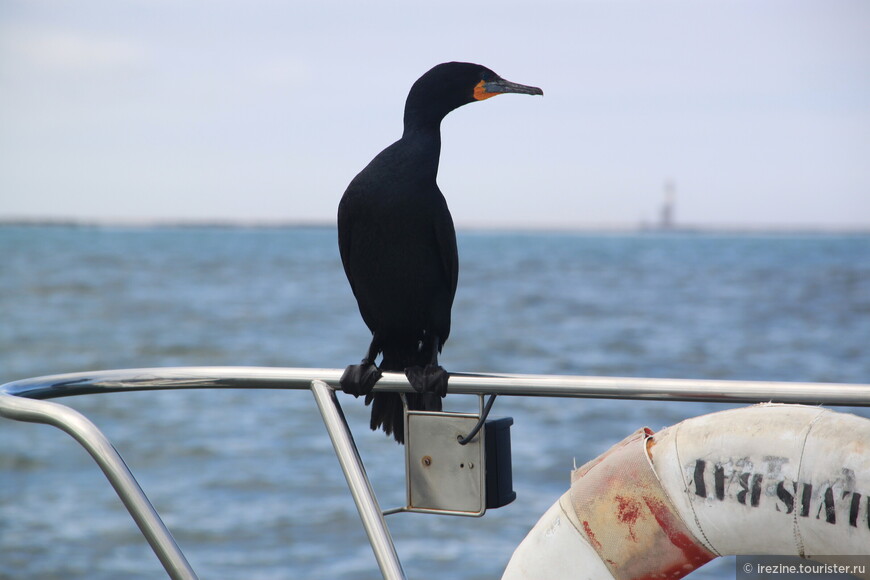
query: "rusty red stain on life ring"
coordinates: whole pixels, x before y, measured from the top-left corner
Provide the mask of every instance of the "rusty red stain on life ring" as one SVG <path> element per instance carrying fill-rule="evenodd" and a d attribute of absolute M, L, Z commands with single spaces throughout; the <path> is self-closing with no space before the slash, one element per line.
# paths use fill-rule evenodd
<path fill-rule="evenodd" d="M 714 555 L 703 547 L 693 538 L 681 531 L 682 524 L 667 506 L 657 498 L 651 497 L 644 497 L 645 503 L 672 544 L 681 550 L 687 562 L 697 567 L 713 559 Z"/>
<path fill-rule="evenodd" d="M 587 537 L 594 548 L 598 551 L 600 550 L 602 546 L 595 536 L 588 521 L 583 520 L 582 524 Z"/>
<path fill-rule="evenodd" d="M 637 537 L 634 530 L 634 526 L 641 514 L 641 505 L 639 501 L 633 498 L 617 495 L 615 499 L 617 503 L 617 518 L 619 522 L 628 525 L 629 536 L 632 541 L 637 541 Z"/>

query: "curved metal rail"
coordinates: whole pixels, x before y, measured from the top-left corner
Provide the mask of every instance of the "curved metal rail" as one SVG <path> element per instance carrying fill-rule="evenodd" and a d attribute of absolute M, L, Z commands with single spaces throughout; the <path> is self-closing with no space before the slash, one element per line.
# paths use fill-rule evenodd
<path fill-rule="evenodd" d="M 102 470 L 171 578 L 178 580 L 196 579 L 196 575 L 169 531 L 120 455 L 105 435 L 86 417 L 70 407 L 47 401 L 37 401 L 0 393 L 0 416 L 21 421 L 48 424 L 63 430 L 74 438 L 86 449 Z"/>
<path fill-rule="evenodd" d="M 260 367 L 172 367 L 101 371 L 55 375 L 15 381 L 0 386 L 0 417 L 55 426 L 71 435 L 91 454 L 109 480 L 172 579 L 195 579 L 196 575 L 168 530 L 120 456 L 102 432 L 84 416 L 69 407 L 43 400 L 74 395 L 150 390 L 229 388 L 311 390 L 324 421 L 384 578 L 400 579 L 405 577 L 381 511 L 334 393 L 342 372 L 338 369 L 265 368 Z M 460 373 L 450 375 L 449 392 L 455 394 L 498 394 L 503 395 L 717 402 L 732 403 L 778 402 L 848 406 L 870 406 L 870 384 L 807 383 L 534 375 L 493 375 Z M 386 372 L 374 390 L 408 392 L 412 389 L 403 375 Z"/>
<path fill-rule="evenodd" d="M 694 401 L 734 403 L 778 402 L 846 406 L 870 406 L 870 384 L 814 383 L 679 379 L 504 374 L 450 373 L 449 392 L 453 394 L 491 394 L 527 396 Z M 14 381 L 0 386 L 0 393 L 35 399 L 45 399 L 86 394 L 146 390 L 229 388 L 309 390 L 314 379 L 322 381 L 332 388 L 337 388 L 343 370 L 264 367 L 166 367 L 86 372 L 54 375 Z M 411 388 L 403 374 L 385 373 L 375 387 L 376 391 L 410 392 Z"/>

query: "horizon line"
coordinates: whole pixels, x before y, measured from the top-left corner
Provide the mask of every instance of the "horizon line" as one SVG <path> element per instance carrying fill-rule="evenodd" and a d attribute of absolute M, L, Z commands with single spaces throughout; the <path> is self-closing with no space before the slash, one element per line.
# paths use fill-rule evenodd
<path fill-rule="evenodd" d="M 870 234 L 870 225 L 845 224 L 841 225 L 807 224 L 794 224 L 678 223 L 665 227 L 655 223 L 640 222 L 630 223 L 525 224 L 516 222 L 494 223 L 460 223 L 455 226 L 457 231 L 525 232 L 602 233 L 767 233 Z M 239 229 L 336 229 L 336 222 L 327 220 L 222 219 L 161 218 L 145 219 L 112 218 L 22 217 L 0 217 L 0 227 L 65 227 L 96 228 L 162 228 L 201 229 L 214 228 Z"/>

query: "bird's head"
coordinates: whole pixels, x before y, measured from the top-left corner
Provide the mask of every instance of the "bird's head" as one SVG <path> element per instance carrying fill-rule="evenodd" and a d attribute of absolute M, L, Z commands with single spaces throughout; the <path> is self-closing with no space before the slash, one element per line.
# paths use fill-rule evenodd
<path fill-rule="evenodd" d="M 462 62 L 450 62 L 436 65 L 415 82 L 410 91 L 406 102 L 405 113 L 406 125 L 409 120 L 439 123 L 447 113 L 463 105 L 506 93 L 513 93 L 533 95 L 543 95 L 543 91 L 539 88 L 511 82 L 504 79 L 491 70 L 481 65 Z"/>

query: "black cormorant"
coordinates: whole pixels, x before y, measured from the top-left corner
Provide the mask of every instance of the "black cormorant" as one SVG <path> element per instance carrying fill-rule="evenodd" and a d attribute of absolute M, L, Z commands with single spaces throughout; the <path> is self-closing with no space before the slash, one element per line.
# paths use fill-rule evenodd
<path fill-rule="evenodd" d="M 454 225 L 445 200 L 436 182 L 441 144 L 440 123 L 447 114 L 458 107 L 504 93 L 543 95 L 543 90 L 506 81 L 486 67 L 469 63 L 453 62 L 436 65 L 413 84 L 405 103 L 403 136 L 375 157 L 349 184 L 338 207 L 338 242 L 343 265 L 363 319 L 374 336 L 362 364 L 348 366 L 340 381 L 343 391 L 366 396 L 366 404 L 372 403 L 371 429 L 381 427 L 401 443 L 404 439 L 403 409 L 398 393 L 371 393 L 382 371 L 404 372 L 417 393 L 408 394 L 409 409 L 441 410 L 441 398 L 446 394 L 448 376 L 436 359 L 450 333 L 451 310 L 458 279 L 458 257 Z M 380 365 L 374 364 L 379 353 L 383 355 Z"/>

